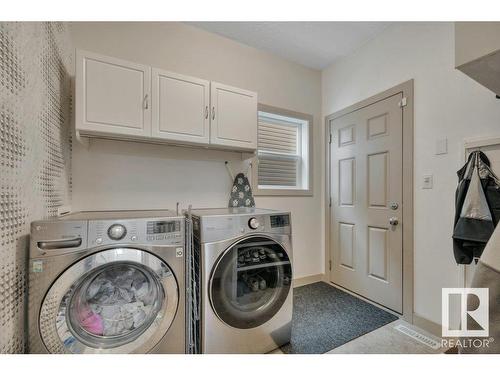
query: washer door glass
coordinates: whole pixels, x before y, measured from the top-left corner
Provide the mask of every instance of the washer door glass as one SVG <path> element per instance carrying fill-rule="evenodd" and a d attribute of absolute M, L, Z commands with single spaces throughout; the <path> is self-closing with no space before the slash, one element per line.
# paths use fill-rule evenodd
<path fill-rule="evenodd" d="M 140 336 L 156 317 L 163 303 L 165 296 L 159 281 L 150 270 L 133 263 L 116 263 L 108 266 L 102 266 L 89 274 L 81 280 L 68 292 L 69 306 L 67 313 L 70 327 L 78 339 L 94 347 L 114 347 L 123 345 Z"/>
<path fill-rule="evenodd" d="M 266 237 L 252 237 L 236 244 L 231 247 L 220 257 L 213 271 L 210 284 L 210 296 L 212 307 L 219 318 L 227 324 L 235 328 L 246 329 L 257 327 L 271 319 L 280 309 L 288 296 L 292 277 L 291 262 L 284 248 L 276 242 Z"/>

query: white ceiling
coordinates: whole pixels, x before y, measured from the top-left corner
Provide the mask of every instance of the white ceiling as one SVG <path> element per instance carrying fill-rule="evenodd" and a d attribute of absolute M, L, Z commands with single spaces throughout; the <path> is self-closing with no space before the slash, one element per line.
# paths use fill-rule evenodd
<path fill-rule="evenodd" d="M 374 37 L 392 23 L 386 22 L 189 22 L 189 24 L 226 37 L 247 45 L 273 53 L 283 58 L 306 66 L 315 69 L 323 69 L 339 58 L 347 55 Z"/>

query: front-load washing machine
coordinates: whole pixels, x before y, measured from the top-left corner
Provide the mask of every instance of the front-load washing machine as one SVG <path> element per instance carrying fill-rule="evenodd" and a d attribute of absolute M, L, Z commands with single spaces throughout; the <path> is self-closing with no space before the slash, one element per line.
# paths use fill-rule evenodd
<path fill-rule="evenodd" d="M 292 262 L 291 213 L 252 208 L 196 209 L 191 212 L 193 224 L 193 254 L 196 264 L 200 264 L 198 285 L 201 303 L 200 308 L 200 352 L 205 353 L 266 353 L 290 341 L 293 303 L 292 298 Z"/>
<path fill-rule="evenodd" d="M 172 211 L 141 211 L 80 212 L 53 219 L 33 222 L 31 226 L 28 297 L 28 351 L 34 353 L 184 353 L 186 349 L 185 336 L 185 264 L 184 260 L 185 218 Z"/>

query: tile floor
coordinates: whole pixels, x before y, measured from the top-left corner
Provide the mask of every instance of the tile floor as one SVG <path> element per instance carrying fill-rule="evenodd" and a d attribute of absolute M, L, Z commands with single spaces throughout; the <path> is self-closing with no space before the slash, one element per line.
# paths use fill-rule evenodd
<path fill-rule="evenodd" d="M 434 349 L 395 329 L 396 326 L 401 325 L 408 327 L 433 339 L 440 342 L 440 339 L 425 331 L 402 320 L 397 320 L 355 339 L 330 351 L 326 354 L 439 354 L 444 352 L 443 348 Z"/>
<path fill-rule="evenodd" d="M 402 320 L 397 320 L 357 338 L 326 353 L 327 354 L 440 354 L 444 352 L 443 348 L 434 349 L 399 331 L 395 327 L 402 325 L 440 342 L 440 339 L 425 331 Z M 277 349 L 269 354 L 284 354 L 281 350 Z"/>

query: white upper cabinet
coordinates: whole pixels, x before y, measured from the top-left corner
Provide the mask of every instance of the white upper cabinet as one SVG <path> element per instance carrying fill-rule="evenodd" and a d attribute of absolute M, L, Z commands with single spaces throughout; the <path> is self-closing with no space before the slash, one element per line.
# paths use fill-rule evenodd
<path fill-rule="evenodd" d="M 257 146 L 257 93 L 225 85 L 215 82 L 211 82 L 211 125 L 210 144 L 239 149 L 255 150 Z"/>
<path fill-rule="evenodd" d="M 162 139 L 176 141 L 183 143 L 209 144 L 210 122 L 209 118 L 210 82 L 200 79 L 153 68 L 152 73 L 152 137 Z"/>
<path fill-rule="evenodd" d="M 83 135 L 96 135 L 113 136 L 119 135 L 127 137 L 150 137 L 151 133 L 150 89 L 151 77 L 151 67 L 83 51 L 77 51 L 76 58 L 76 129 Z"/>
<path fill-rule="evenodd" d="M 222 149 L 253 151 L 257 146 L 257 93 L 209 81 L 85 51 L 76 50 L 76 131 L 83 136 L 88 136 L 194 145 L 200 145 Z"/>

